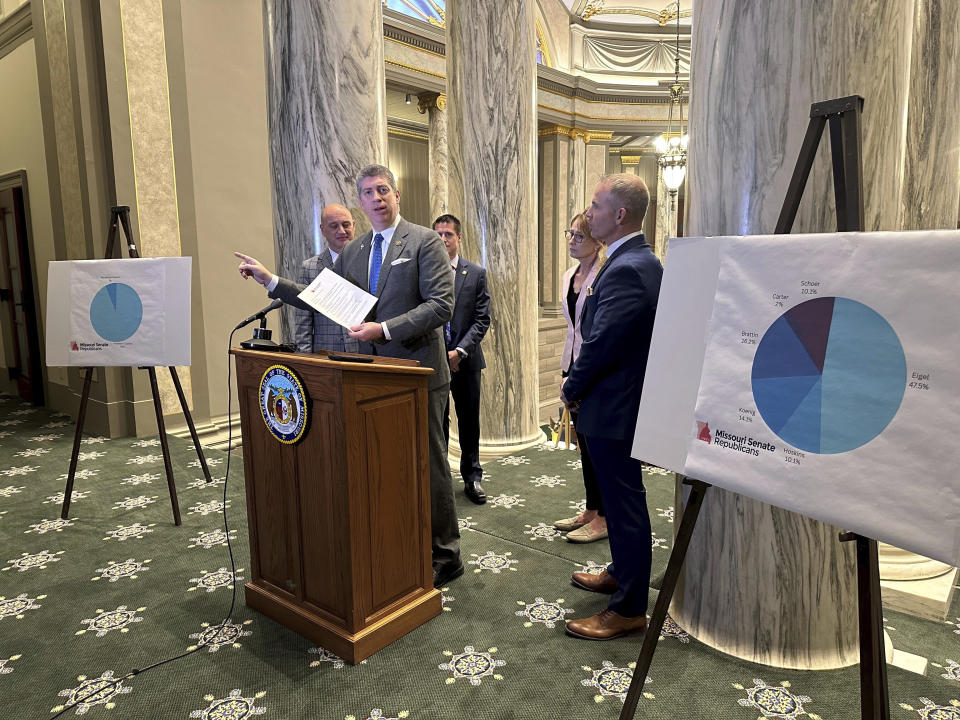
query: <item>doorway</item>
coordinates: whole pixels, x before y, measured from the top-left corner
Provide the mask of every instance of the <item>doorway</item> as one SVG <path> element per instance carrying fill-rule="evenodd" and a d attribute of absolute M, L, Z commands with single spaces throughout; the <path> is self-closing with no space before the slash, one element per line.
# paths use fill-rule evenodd
<path fill-rule="evenodd" d="M 0 385 L 16 393 L 24 400 L 41 406 L 44 401 L 41 357 L 39 335 L 39 324 L 29 232 L 26 171 L 0 175 Z"/>

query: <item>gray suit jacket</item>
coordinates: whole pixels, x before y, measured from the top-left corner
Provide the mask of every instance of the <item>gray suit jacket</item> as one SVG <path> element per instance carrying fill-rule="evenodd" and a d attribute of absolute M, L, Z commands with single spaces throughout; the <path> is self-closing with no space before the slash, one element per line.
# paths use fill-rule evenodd
<path fill-rule="evenodd" d="M 320 350 L 358 352 L 358 342 L 346 335 L 346 329 L 321 314 L 317 313 L 312 309 L 295 308 L 294 317 L 294 338 L 298 351 L 310 353 Z M 304 286 L 308 285 L 319 275 L 323 268 L 334 269 L 334 264 L 330 250 L 326 248 L 323 252 L 304 261 L 300 269 L 298 283 Z"/>
<path fill-rule="evenodd" d="M 454 301 L 454 276 L 445 247 L 438 234 L 427 228 L 410 223 L 401 218 L 385 254 L 376 293 L 378 300 L 366 320 L 386 324 L 392 340 L 380 339 L 373 347 L 373 354 L 416 360 L 435 371 L 429 382 L 431 391 L 449 383 L 450 378 L 442 327 L 452 316 Z M 359 287 L 367 290 L 369 261 L 373 235 L 372 231 L 347 244 L 336 262 L 335 269 L 340 275 Z M 303 287 L 282 277 L 278 285 L 270 295 L 296 307 L 309 308 L 296 297 Z"/>

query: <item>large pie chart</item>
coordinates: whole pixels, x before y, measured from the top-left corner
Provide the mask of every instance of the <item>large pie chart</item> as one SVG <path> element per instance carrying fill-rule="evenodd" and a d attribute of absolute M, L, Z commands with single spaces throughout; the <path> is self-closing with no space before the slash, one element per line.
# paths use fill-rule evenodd
<path fill-rule="evenodd" d="M 900 407 L 907 381 L 905 355 L 897 334 L 885 318 L 865 304 L 844 297 L 819 297 L 801 303 L 786 311 L 767 329 L 756 350 L 752 368 L 752 390 L 757 409 L 766 424 L 783 441 L 801 450 L 819 454 L 843 453 L 867 444 L 884 430 Z"/>
<path fill-rule="evenodd" d="M 106 285 L 97 292 L 90 304 L 90 320 L 95 331 L 104 339 L 111 342 L 121 342 L 131 337 L 139 328 L 142 320 L 143 308 L 141 298 L 134 288 L 124 283 L 113 282 Z"/>

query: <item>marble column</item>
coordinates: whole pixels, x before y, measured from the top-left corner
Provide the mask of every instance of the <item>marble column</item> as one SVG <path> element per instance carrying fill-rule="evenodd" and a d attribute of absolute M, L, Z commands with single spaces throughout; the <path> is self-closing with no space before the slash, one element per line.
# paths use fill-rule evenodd
<path fill-rule="evenodd" d="M 301 262 L 325 246 L 319 231 L 320 210 L 329 203 L 341 203 L 350 208 L 360 234 L 370 227 L 359 207 L 355 183 L 357 172 L 369 163 L 388 163 L 381 2 L 317 3 L 306 0 L 265 0 L 268 104 L 277 273 L 296 278 Z M 292 310 L 286 310 L 282 322 L 284 338 L 292 338 Z"/>
<path fill-rule="evenodd" d="M 960 103 L 960 63 L 957 58 L 960 53 L 960 14 L 951 0 L 916 0 L 916 11 L 913 35 L 912 56 L 910 62 L 910 92 L 907 115 L 907 130 L 902 199 L 902 229 L 952 229 L 958 226 L 957 208 L 960 197 Z"/>
<path fill-rule="evenodd" d="M 671 195 L 663 179 L 662 171 L 658 165 L 657 172 L 656 194 L 657 198 L 656 215 L 656 236 L 654 246 L 654 252 L 662 261 L 665 257 L 669 238 L 676 237 L 678 212 L 678 194 Z"/>
<path fill-rule="evenodd" d="M 441 93 L 425 93 L 418 96 L 418 111 L 422 114 L 427 114 L 429 123 L 428 148 L 428 171 L 430 216 L 432 220 L 448 211 L 448 139 L 447 134 L 446 95 Z"/>
<path fill-rule="evenodd" d="M 450 0 L 447 5 L 447 66 L 449 105 L 449 200 L 452 211 L 463 220 L 465 256 L 486 267 L 491 298 L 492 325 L 484 341 L 486 364 L 481 402 L 481 452 L 506 453 L 538 443 L 543 437 L 538 425 L 537 298 L 536 142 L 536 88 L 534 0 L 505 0 L 495 3 L 469 3 L 464 0 Z"/>
<path fill-rule="evenodd" d="M 585 176 L 586 168 L 587 143 L 590 136 L 589 132 L 577 128 L 571 130 L 570 157 L 569 191 L 567 200 L 566 213 L 567 221 L 585 208 L 586 188 Z"/>
<path fill-rule="evenodd" d="M 872 0 L 826 0 L 815 5 L 797 0 L 727 0 L 700 5 L 694 17 L 688 191 L 697 201 L 688 209 L 688 236 L 771 233 L 773 230 L 808 122 L 810 103 L 857 93 L 865 97 L 863 136 L 866 229 L 898 228 L 914 2 L 877 3 Z M 859 661 L 854 549 L 837 541 L 838 529 L 714 487 L 707 493 L 671 612 L 679 624 L 704 643 L 749 661 L 780 667 L 817 669 L 850 665 Z M 831 170 L 825 137 L 794 226 L 795 233 L 836 230 Z"/>
<path fill-rule="evenodd" d="M 612 132 L 603 132 L 591 131 L 585 150 L 586 154 L 585 164 L 584 199 L 582 210 L 590 203 L 594 192 L 601 179 L 607 174 L 607 163 L 609 144 L 612 137 Z"/>
<path fill-rule="evenodd" d="M 555 125 L 541 129 L 538 134 L 539 189 L 540 193 L 538 245 L 538 301 L 541 315 L 548 318 L 561 317 L 561 294 L 560 283 L 562 275 L 569 264 L 569 257 L 565 247 L 563 234 L 569 220 L 565 213 L 568 206 L 569 183 L 570 139 L 562 126 Z"/>

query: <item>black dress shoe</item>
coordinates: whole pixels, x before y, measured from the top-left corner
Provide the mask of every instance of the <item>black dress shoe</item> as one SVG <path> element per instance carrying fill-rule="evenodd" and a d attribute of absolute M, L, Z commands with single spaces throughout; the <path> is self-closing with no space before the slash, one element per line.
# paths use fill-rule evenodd
<path fill-rule="evenodd" d="M 464 491 L 467 498 L 472 502 L 479 505 L 486 504 L 487 498 L 480 481 L 465 481 L 465 486 Z"/>
<path fill-rule="evenodd" d="M 433 579 L 433 584 L 436 589 L 440 589 L 451 581 L 463 575 L 464 571 L 464 565 L 459 560 L 455 563 L 448 563 L 438 568 L 434 568 Z"/>

